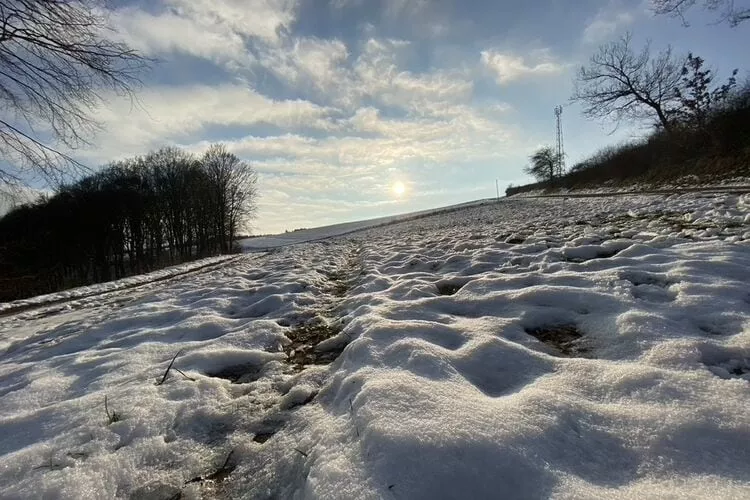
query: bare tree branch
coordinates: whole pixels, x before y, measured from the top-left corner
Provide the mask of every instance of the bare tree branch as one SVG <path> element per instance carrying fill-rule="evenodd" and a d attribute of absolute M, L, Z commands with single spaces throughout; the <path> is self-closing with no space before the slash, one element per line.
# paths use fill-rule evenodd
<path fill-rule="evenodd" d="M 718 22 L 728 22 L 733 28 L 750 18 L 750 6 L 737 6 L 735 0 L 703 0 L 702 4 L 704 9 L 718 13 Z M 656 14 L 662 14 L 680 18 L 684 25 L 688 25 L 684 14 L 697 3 L 697 0 L 652 0 L 653 9 Z"/>
<path fill-rule="evenodd" d="M 580 102 L 584 105 L 584 114 L 589 117 L 610 119 L 619 124 L 621 121 L 651 119 L 668 131 L 672 129 L 672 118 L 679 103 L 677 93 L 681 80 L 682 63 L 673 56 L 671 47 L 652 58 L 649 43 L 638 53 L 633 52 L 631 47 L 632 35 L 628 33 L 619 40 L 601 46 L 596 54 L 592 56 L 589 65 L 579 70 L 572 100 Z"/>
<path fill-rule="evenodd" d="M 126 45 L 113 39 L 102 0 L 0 0 L 0 137 L 0 156 L 9 166 L 0 166 L 0 180 L 16 178 L 32 172 L 54 183 L 71 171 L 85 170 L 85 166 L 62 152 L 62 148 L 74 149 L 87 144 L 100 126 L 91 116 L 91 112 L 103 101 L 103 91 L 133 98 L 133 90 L 140 85 L 139 75 L 151 62 Z M 50 146 L 50 141 L 60 146 Z"/>

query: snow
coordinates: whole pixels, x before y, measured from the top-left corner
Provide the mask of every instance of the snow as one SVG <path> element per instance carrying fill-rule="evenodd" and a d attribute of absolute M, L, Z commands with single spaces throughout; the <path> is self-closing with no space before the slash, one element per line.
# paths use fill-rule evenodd
<path fill-rule="evenodd" d="M 235 255 L 221 255 L 169 267 L 148 273 L 97 284 L 75 288 L 59 292 L 4 303 L 0 303 L 0 314 L 7 314 L 43 305 L 50 305 L 74 299 L 84 300 L 94 296 L 98 297 L 107 293 L 123 290 L 150 283 L 176 277 L 208 267 L 217 265 L 235 259 Z M 77 301 L 76 305 L 81 305 Z"/>
<path fill-rule="evenodd" d="M 95 297 L 80 306 L 28 309 L 0 319 L 0 498 L 208 498 L 747 498 L 750 494 L 750 288 L 750 195 L 724 194 L 562 199 L 508 199 L 405 220 L 246 255 L 193 273 Z M 342 353 L 330 364 L 297 366 L 287 357 L 311 342 L 316 353 Z"/>
<path fill-rule="evenodd" d="M 596 187 L 557 188 L 535 189 L 510 195 L 515 198 L 523 197 L 558 196 L 582 197 L 608 195 L 659 194 L 670 195 L 694 192 L 703 194 L 710 193 L 725 193 L 744 194 L 750 192 L 750 178 L 744 177 L 725 178 L 718 181 L 701 181 L 696 175 L 687 175 L 670 182 L 660 182 L 656 184 L 644 182 L 637 182 L 623 185 L 612 180 Z"/>
<path fill-rule="evenodd" d="M 382 217 L 360 221 L 349 222 L 314 228 L 304 228 L 275 235 L 266 235 L 247 238 L 240 240 L 239 244 L 244 252 L 263 251 L 303 243 L 313 242 L 354 233 L 376 227 L 386 226 L 397 222 L 408 221 L 441 213 L 445 213 L 464 208 L 492 203 L 495 199 L 482 199 L 477 201 L 466 202 L 437 209 L 431 209 L 397 215 Z"/>

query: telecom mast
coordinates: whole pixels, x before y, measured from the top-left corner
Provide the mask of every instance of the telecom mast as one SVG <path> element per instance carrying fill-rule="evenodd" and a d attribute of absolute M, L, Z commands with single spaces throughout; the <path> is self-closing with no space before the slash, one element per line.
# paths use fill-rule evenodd
<path fill-rule="evenodd" d="M 556 168 L 555 176 L 558 177 L 562 176 L 565 171 L 565 157 L 563 140 L 562 121 L 561 116 L 562 118 L 563 106 L 556 106 L 554 110 L 556 118 L 556 131 L 557 149 L 556 153 L 558 162 Z"/>

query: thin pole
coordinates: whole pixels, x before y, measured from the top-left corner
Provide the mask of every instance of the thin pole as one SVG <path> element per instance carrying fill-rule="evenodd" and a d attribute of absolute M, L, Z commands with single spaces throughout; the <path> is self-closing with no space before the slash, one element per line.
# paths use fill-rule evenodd
<path fill-rule="evenodd" d="M 499 195 L 499 183 L 497 178 L 496 180 L 496 186 L 497 200 L 499 201 L 500 196 Z"/>

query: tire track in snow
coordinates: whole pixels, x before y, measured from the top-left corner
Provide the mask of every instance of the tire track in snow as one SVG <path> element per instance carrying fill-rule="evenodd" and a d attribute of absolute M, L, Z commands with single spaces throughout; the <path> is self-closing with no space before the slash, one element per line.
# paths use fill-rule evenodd
<path fill-rule="evenodd" d="M 281 382 L 273 379 L 279 374 L 265 367 L 273 365 L 273 360 L 260 367 L 229 366 L 208 375 L 228 380 L 239 398 L 251 397 L 263 403 L 252 405 L 247 424 L 239 426 L 252 436 L 253 447 L 249 449 L 221 448 L 217 456 L 232 456 L 214 472 L 196 476 L 178 489 L 172 487 L 169 491 L 176 496 L 198 492 L 205 498 L 225 498 L 228 491 L 239 489 L 235 482 L 247 479 L 247 469 L 251 470 L 250 478 L 260 474 L 260 470 L 271 470 L 281 484 L 292 485 L 304 480 L 310 450 L 307 445 L 296 441 L 309 423 L 295 413 L 306 405 L 315 404 L 319 389 L 326 383 L 330 375 L 327 366 L 333 363 L 347 345 L 347 339 L 340 336 L 341 326 L 338 308 L 363 270 L 360 259 L 361 246 L 358 242 L 344 241 L 326 245 L 336 253 L 324 257 L 314 270 L 325 279 L 320 284 L 320 293 L 315 295 L 316 300 L 304 309 L 275 321 L 285 329 L 284 334 L 291 342 L 282 349 L 287 356 L 282 371 L 288 379 Z M 259 498 L 284 498 L 283 492 L 260 494 Z M 258 496 L 254 484 L 248 493 L 252 499 Z M 231 474 L 239 466 L 245 470 L 240 476 Z M 206 480 L 216 474 L 220 474 L 220 481 Z M 281 432 L 282 438 L 275 437 Z"/>
<path fill-rule="evenodd" d="M 72 309 L 78 309 L 94 303 L 92 299 L 100 299 L 104 300 L 121 295 L 122 293 L 131 291 L 155 284 L 207 273 L 214 270 L 222 268 L 240 259 L 244 255 L 240 255 L 218 262 L 212 262 L 196 267 L 164 276 L 157 275 L 152 279 L 146 278 L 146 281 L 138 281 L 134 283 L 126 283 L 113 290 L 96 290 L 72 297 L 66 296 L 39 303 L 28 303 L 26 298 L 16 305 L 12 302 L 7 304 L 8 307 L 0 312 L 0 319 L 38 309 L 46 309 L 36 316 L 31 316 L 24 319 L 30 319 L 49 316 Z M 111 304 L 117 300 L 108 303 L 102 302 L 95 303 L 98 306 Z M 61 306 L 67 304 L 74 307 L 59 307 L 55 308 L 52 306 Z M 98 285 L 92 285 L 95 289 Z M 59 294 L 50 294 L 54 296 Z"/>

